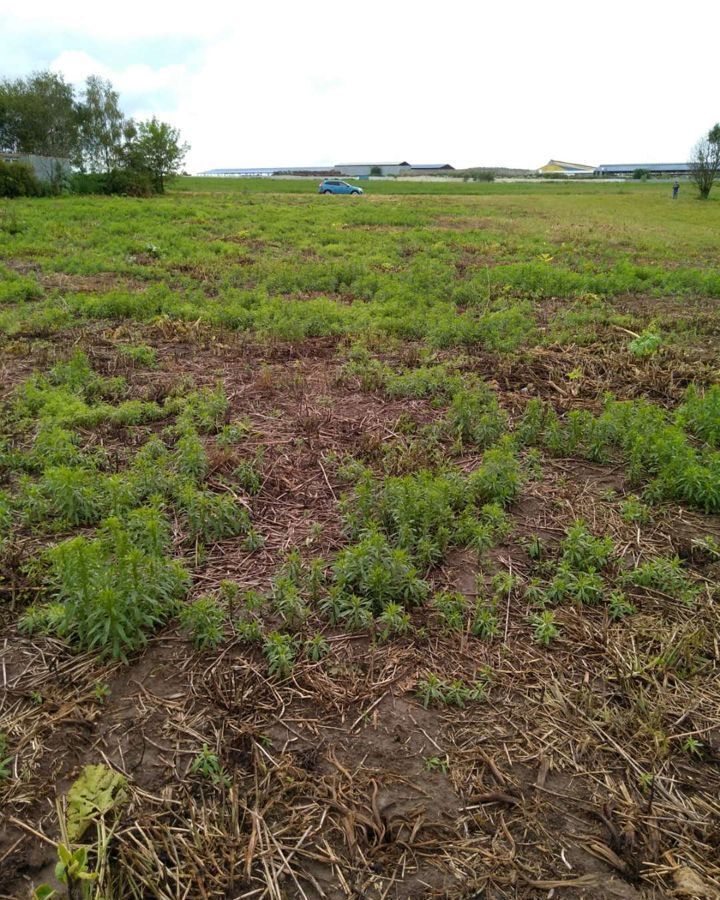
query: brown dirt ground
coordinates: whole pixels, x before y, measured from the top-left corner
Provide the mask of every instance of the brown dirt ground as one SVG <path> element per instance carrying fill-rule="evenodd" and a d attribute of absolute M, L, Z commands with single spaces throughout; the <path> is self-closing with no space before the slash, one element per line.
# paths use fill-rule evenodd
<path fill-rule="evenodd" d="M 492 642 L 442 632 L 428 608 L 414 611 L 415 637 L 374 644 L 365 636 L 324 627 L 332 652 L 321 664 L 302 659 L 285 682 L 268 679 L 262 655 L 230 632 L 218 652 L 199 654 L 175 627 L 165 628 L 126 668 L 72 653 L 58 641 L 21 636 L 11 623 L 0 633 L 1 727 L 10 737 L 15 778 L 0 789 L 0 897 L 27 897 L 32 885 L 51 877 L 58 831 L 56 805 L 85 763 L 106 762 L 128 777 L 130 792 L 114 838 L 114 859 L 122 865 L 118 896 L 320 898 L 617 898 L 720 897 L 720 695 L 717 678 L 717 617 L 709 586 L 696 610 L 679 609 L 672 599 L 648 590 L 636 598 L 640 612 L 629 622 L 612 623 L 602 608 L 557 610 L 560 636 L 547 651 L 531 641 L 527 602 L 518 590 L 504 598 L 501 639 Z M 393 426 L 402 413 L 426 422 L 441 414 L 420 401 L 390 401 L 341 378 L 336 340 L 265 345 L 167 324 L 141 333 L 159 351 L 159 372 L 136 371 L 116 354 L 117 342 L 140 334 L 133 328 L 85 331 L 77 336 L 100 372 L 127 375 L 133 396 L 161 397 L 186 374 L 199 385 L 222 382 L 231 403 L 230 420 L 248 417 L 254 432 L 236 451 L 212 456 L 217 478 L 264 445 L 263 488 L 250 502 L 254 526 L 267 540 L 261 552 L 249 553 L 236 538 L 209 547 L 194 572 L 196 596 L 232 577 L 244 588 L 267 589 L 284 551 L 295 545 L 305 556 L 332 556 L 343 540 L 336 499 L 344 489 L 326 455 L 363 452 L 376 459 L 384 446 L 404 440 Z M 642 529 L 620 519 L 617 500 L 628 490 L 621 469 L 571 460 L 547 460 L 542 481 L 529 482 L 510 511 L 514 532 L 479 563 L 473 553 L 455 550 L 432 576 L 435 585 L 463 591 L 472 600 L 494 572 L 506 570 L 527 580 L 534 570 L 523 541 L 537 533 L 551 553 L 570 522 L 582 516 L 594 532 L 611 534 L 624 557 L 634 560 L 684 547 L 698 577 L 717 578 L 712 562 L 692 558 L 692 537 L 720 533 L 720 521 L 671 507 L 658 510 Z M 625 397 L 653 393 L 672 404 L 679 390 L 658 371 L 628 369 L 624 358 L 587 349 L 572 355 L 551 349 L 512 363 L 472 352 L 470 368 L 492 382 L 511 413 L 535 393 L 564 409 L 596 406 L 604 389 Z M 487 701 L 464 708 L 423 708 L 413 691 L 427 670 L 472 681 L 486 666 L 493 670 Z M 700 650 L 684 677 L 651 663 L 664 648 L 687 640 Z M 223 787 L 190 773 L 190 765 L 204 742 L 218 754 L 229 782 Z M 41 362 L 20 353 L 4 360 L 11 386 Z M 685 735 L 700 734 L 705 748 L 698 759 L 679 748 Z M 128 451 L 123 431 L 101 436 L 122 458 Z M 579 364 L 588 375 L 576 393 L 565 375 Z M 48 363 L 68 345 L 43 344 Z M 685 868 L 701 880 L 688 894 Z M 94 692 L 96 684 L 110 687 L 103 701 Z"/>

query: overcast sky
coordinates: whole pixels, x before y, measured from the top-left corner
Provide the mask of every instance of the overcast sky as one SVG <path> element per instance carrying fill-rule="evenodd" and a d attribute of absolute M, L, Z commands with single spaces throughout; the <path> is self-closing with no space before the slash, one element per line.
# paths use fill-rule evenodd
<path fill-rule="evenodd" d="M 179 127 L 192 148 L 187 164 L 190 171 L 227 166 L 276 166 L 407 160 L 413 163 L 537 167 L 552 158 L 588 163 L 684 161 L 695 141 L 720 117 L 720 82 L 717 60 L 720 3 L 715 0 L 688 0 L 679 6 L 656 0 L 605 0 L 601 3 L 526 0 L 414 3 L 372 0 L 347 4 L 317 0 L 277 0 L 273 3 L 128 1 L 104 5 L 95 0 L 0 0 L 0 76 L 14 76 L 49 67 L 79 85 L 91 72 L 112 79 L 126 113 L 140 118 L 155 114 Z"/>

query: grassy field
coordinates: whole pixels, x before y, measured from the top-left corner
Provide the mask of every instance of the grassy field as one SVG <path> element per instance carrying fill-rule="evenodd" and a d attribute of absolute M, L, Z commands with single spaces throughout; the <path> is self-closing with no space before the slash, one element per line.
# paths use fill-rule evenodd
<path fill-rule="evenodd" d="M 391 178 L 383 179 L 375 177 L 367 180 L 348 178 L 349 182 L 357 184 L 368 194 L 433 194 L 486 195 L 514 193 L 523 196 L 548 193 L 558 195 L 601 193 L 606 196 L 613 193 L 643 194 L 649 192 L 671 195 L 671 181 L 619 181 L 614 183 L 605 181 L 540 179 L 532 181 L 465 182 L 462 178 L 419 181 L 406 178 Z M 279 178 L 251 178 L 200 176 L 184 176 L 175 180 L 172 187 L 173 192 L 254 193 L 316 193 L 322 177 L 285 179 Z M 681 193 L 692 194 L 691 186 L 683 179 Z"/>
<path fill-rule="evenodd" d="M 316 183 L 195 178 L 157 199 L 69 198 L 11 202 L 0 210 L 0 678 L 0 897 L 27 897 L 44 882 L 76 898 L 547 898 L 715 897 L 720 888 L 720 709 L 718 595 L 720 568 L 720 202 L 695 202 L 687 185 L 674 203 L 665 184 L 369 184 L 363 198 L 316 196 Z"/>

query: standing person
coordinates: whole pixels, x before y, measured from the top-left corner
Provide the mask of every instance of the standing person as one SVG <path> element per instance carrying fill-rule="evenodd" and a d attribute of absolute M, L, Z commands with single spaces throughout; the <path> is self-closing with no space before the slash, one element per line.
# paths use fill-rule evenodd
<path fill-rule="evenodd" d="M 679 181 L 676 180 L 673 184 L 672 189 L 672 196 L 673 200 L 677 199 L 678 198 L 679 188 L 680 186 Z"/>

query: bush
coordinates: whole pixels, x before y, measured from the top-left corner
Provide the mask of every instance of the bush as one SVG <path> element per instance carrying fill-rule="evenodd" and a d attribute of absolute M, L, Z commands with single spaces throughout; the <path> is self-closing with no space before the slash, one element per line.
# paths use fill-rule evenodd
<path fill-rule="evenodd" d="M 41 196 L 44 192 L 43 187 L 31 167 L 21 163 L 6 163 L 0 160 L 0 197 L 10 197 Z"/>
<path fill-rule="evenodd" d="M 105 186 L 105 175 L 102 173 L 75 173 L 70 177 L 69 188 L 71 193 L 81 195 L 102 194 L 107 193 Z"/>
<path fill-rule="evenodd" d="M 117 169 L 106 173 L 75 173 L 70 180 L 70 193 L 85 195 L 96 194 L 141 197 L 150 197 L 154 192 L 152 181 L 147 173 L 130 169 L 126 170 Z"/>

